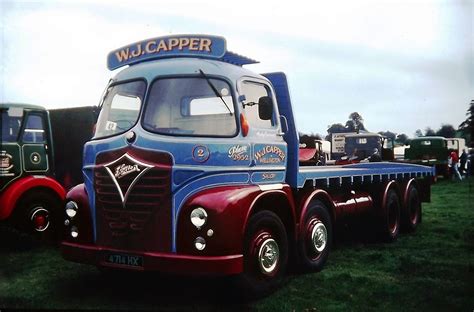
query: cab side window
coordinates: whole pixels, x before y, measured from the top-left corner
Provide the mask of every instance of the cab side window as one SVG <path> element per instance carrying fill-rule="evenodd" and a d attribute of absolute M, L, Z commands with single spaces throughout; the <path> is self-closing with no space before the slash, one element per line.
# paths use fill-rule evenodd
<path fill-rule="evenodd" d="M 265 85 L 260 83 L 249 81 L 244 81 L 242 84 L 242 94 L 245 95 L 245 99 L 243 108 L 248 122 L 251 127 L 260 128 L 271 128 L 274 126 L 274 122 L 273 118 L 269 120 L 264 120 L 259 117 L 259 112 L 258 103 L 260 98 L 264 96 L 271 96 L 270 92 Z"/>
<path fill-rule="evenodd" d="M 23 135 L 23 143 L 45 143 L 45 138 L 44 121 L 42 116 L 37 114 L 29 114 L 28 116 Z"/>

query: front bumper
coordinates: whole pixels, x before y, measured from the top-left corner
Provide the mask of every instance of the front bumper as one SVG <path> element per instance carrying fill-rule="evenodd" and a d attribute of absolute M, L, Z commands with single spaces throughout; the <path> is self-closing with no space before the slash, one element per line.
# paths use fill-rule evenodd
<path fill-rule="evenodd" d="M 199 256 L 181 255 L 170 253 L 160 253 L 141 251 L 130 251 L 92 245 L 67 242 L 61 242 L 61 252 L 64 259 L 71 261 L 105 267 L 118 268 L 142 271 L 156 271 L 169 273 L 190 274 L 229 275 L 238 274 L 243 271 L 243 255 L 213 256 Z M 139 267 L 135 267 L 109 263 L 106 260 L 107 256 L 114 253 L 121 254 L 128 254 L 143 257 L 143 265 Z"/>

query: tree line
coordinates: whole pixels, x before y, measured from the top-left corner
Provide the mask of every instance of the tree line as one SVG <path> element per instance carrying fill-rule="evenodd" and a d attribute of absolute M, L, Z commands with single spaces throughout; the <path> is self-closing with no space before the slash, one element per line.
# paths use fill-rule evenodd
<path fill-rule="evenodd" d="M 414 137 L 431 136 L 441 136 L 447 138 L 460 137 L 466 139 L 466 146 L 474 147 L 474 129 L 473 125 L 474 119 L 474 100 L 471 100 L 466 113 L 466 119 L 459 125 L 457 129 L 451 124 L 442 124 L 439 129 L 435 130 L 430 127 L 426 127 L 423 132 L 420 128 L 414 133 Z M 358 133 L 363 132 L 369 132 L 364 125 L 364 118 L 357 112 L 353 112 L 348 116 L 348 120 L 344 124 L 340 123 L 335 123 L 329 126 L 327 130 L 328 134 L 324 138 L 330 141 L 333 133 L 339 133 L 354 132 Z M 409 145 L 411 139 L 407 134 L 403 133 L 398 134 L 391 131 L 380 131 L 378 133 L 384 136 L 395 140 L 396 143 L 402 145 Z M 300 138 L 309 138 L 321 140 L 322 139 L 322 135 L 316 133 L 306 134 L 300 133 Z"/>

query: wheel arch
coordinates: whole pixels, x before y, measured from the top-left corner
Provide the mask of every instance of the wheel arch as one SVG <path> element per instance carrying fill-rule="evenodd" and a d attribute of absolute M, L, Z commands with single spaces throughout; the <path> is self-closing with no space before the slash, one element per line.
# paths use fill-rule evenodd
<path fill-rule="evenodd" d="M 399 202 L 400 206 L 403 206 L 403 199 L 401 191 L 400 186 L 395 180 L 390 180 L 392 181 L 387 182 L 384 187 L 383 190 L 383 194 L 381 204 L 381 208 L 383 212 L 387 209 L 386 204 L 387 206 L 387 199 L 388 195 L 391 190 L 394 190 L 397 195 Z"/>
<path fill-rule="evenodd" d="M 289 190 L 283 189 L 281 190 L 274 190 L 264 191 L 256 196 L 256 197 L 251 204 L 246 217 L 242 231 L 242 235 L 245 235 L 249 220 L 251 216 L 261 211 L 267 210 L 276 214 L 280 219 L 284 225 L 289 239 L 288 241 L 291 245 L 295 240 L 296 236 L 295 215 L 295 208 L 293 203 L 291 191 Z"/>
<path fill-rule="evenodd" d="M 327 191 L 320 189 L 316 189 L 307 195 L 301 202 L 302 203 L 298 223 L 300 226 L 304 223 L 303 220 L 306 213 L 310 204 L 314 201 L 318 200 L 322 202 L 327 208 L 333 224 L 335 224 L 336 218 L 335 207 L 332 198 Z"/>
<path fill-rule="evenodd" d="M 4 207 L 0 211 L 0 220 L 9 218 L 18 205 L 25 196 L 37 192 L 45 192 L 57 198 L 60 202 L 65 200 L 66 191 L 57 181 L 51 178 L 42 176 L 43 177 L 36 177 L 30 176 L 16 181 L 0 195 L 0 207 Z"/>
<path fill-rule="evenodd" d="M 405 207 L 408 203 L 409 195 L 410 186 L 411 188 L 412 186 L 416 188 L 418 192 L 420 191 L 418 183 L 416 179 L 414 178 L 413 178 L 406 182 L 406 183 L 403 187 L 403 198 L 402 196 L 403 201 L 402 203 Z"/>

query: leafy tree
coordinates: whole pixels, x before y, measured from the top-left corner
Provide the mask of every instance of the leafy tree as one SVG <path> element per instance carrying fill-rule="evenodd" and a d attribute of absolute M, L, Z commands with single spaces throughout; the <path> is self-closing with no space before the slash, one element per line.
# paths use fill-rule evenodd
<path fill-rule="evenodd" d="M 470 105 L 466 113 L 467 119 L 459 125 L 458 130 L 461 131 L 462 135 L 466 140 L 467 145 L 469 146 L 473 146 L 474 144 L 474 100 L 471 100 Z"/>
<path fill-rule="evenodd" d="M 430 127 L 426 127 L 425 130 L 425 136 L 432 136 L 436 135 L 436 132 L 432 129 Z"/>
<path fill-rule="evenodd" d="M 357 132 L 357 133 L 362 130 L 367 131 L 363 123 L 363 118 L 358 112 L 354 112 L 349 115 L 349 119 L 346 123 L 345 127 L 348 132 Z"/>
<path fill-rule="evenodd" d="M 421 129 L 417 129 L 415 132 L 415 137 L 422 137 L 423 135 L 422 130 Z"/>
<path fill-rule="evenodd" d="M 437 136 L 441 136 L 447 138 L 451 138 L 455 137 L 456 132 L 455 128 L 451 125 L 447 124 L 443 124 L 439 130 L 436 133 Z"/>
<path fill-rule="evenodd" d="M 306 133 L 299 132 L 299 135 L 300 139 L 304 137 L 307 138 L 309 138 L 315 140 L 322 140 L 322 136 L 320 134 L 316 133 L 304 134 Z"/>
<path fill-rule="evenodd" d="M 410 141 L 410 140 L 406 134 L 402 133 L 402 134 L 397 135 L 396 140 L 399 143 L 405 145 L 409 145 Z"/>
<path fill-rule="evenodd" d="M 325 139 L 330 141 L 333 133 L 337 133 L 352 132 L 346 128 L 340 123 L 336 123 L 329 126 L 327 130 L 328 134 Z"/>
<path fill-rule="evenodd" d="M 329 128 L 327 130 L 328 133 L 341 133 L 348 132 L 348 130 L 340 123 L 336 123 L 329 126 Z"/>
<path fill-rule="evenodd" d="M 394 133 L 390 131 L 381 131 L 377 133 L 385 137 L 390 138 L 395 140 L 396 136 L 396 133 Z"/>

